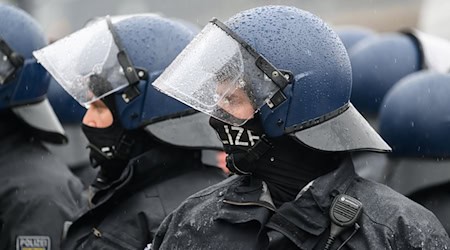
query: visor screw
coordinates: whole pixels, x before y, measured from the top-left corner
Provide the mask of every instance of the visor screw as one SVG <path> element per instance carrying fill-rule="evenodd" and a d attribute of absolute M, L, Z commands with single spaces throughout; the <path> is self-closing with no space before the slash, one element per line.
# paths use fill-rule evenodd
<path fill-rule="evenodd" d="M 126 70 L 129 74 L 131 72 L 134 70 L 130 67 L 127 67 Z"/>
<path fill-rule="evenodd" d="M 121 95 L 123 100 L 127 103 L 131 102 L 130 101 L 130 100 L 126 94 L 124 93 Z"/>
<path fill-rule="evenodd" d="M 273 71 L 272 73 L 272 77 L 278 77 L 279 75 L 280 74 L 276 71 Z"/>
<path fill-rule="evenodd" d="M 279 119 L 278 118 L 277 125 L 280 126 L 284 124 L 283 120 Z"/>
<path fill-rule="evenodd" d="M 274 157 L 271 157 L 270 160 L 272 162 L 274 162 L 275 158 L 274 160 Z"/>
<path fill-rule="evenodd" d="M 144 72 L 143 71 L 139 71 L 138 74 L 138 76 L 142 78 L 144 76 Z"/>

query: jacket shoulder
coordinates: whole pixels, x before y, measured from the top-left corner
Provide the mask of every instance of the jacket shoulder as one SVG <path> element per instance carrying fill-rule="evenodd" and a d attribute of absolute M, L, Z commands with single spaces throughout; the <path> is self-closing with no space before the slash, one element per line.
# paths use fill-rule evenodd
<path fill-rule="evenodd" d="M 199 191 L 188 198 L 189 199 L 194 199 L 199 198 L 223 191 L 227 190 L 229 186 L 241 180 L 242 176 L 234 175 L 216 184 Z"/>
<path fill-rule="evenodd" d="M 218 204 L 222 197 L 226 192 L 229 186 L 241 180 L 242 176 L 232 176 L 212 186 L 206 188 L 190 196 L 181 203 L 178 208 L 173 211 L 174 218 L 178 218 L 186 216 L 193 216 L 198 213 L 200 214 L 207 210 L 208 211 L 218 209 Z"/>
<path fill-rule="evenodd" d="M 413 201 L 385 185 L 361 178 L 357 178 L 353 187 L 350 193 L 363 203 L 363 216 L 366 216 L 371 222 L 388 230 L 393 235 L 398 246 L 405 245 L 402 247 L 415 247 L 429 249 L 443 249 L 441 243 L 449 246 L 449 238 L 443 227 L 434 214 L 419 204 Z"/>
<path fill-rule="evenodd" d="M 393 215 L 404 216 L 408 217 L 421 215 L 427 218 L 431 217 L 435 218 L 433 214 L 419 204 L 383 184 L 357 177 L 356 182 L 352 189 L 354 194 L 363 204 L 366 213 L 377 218 L 383 218 L 388 222 L 394 218 Z"/>

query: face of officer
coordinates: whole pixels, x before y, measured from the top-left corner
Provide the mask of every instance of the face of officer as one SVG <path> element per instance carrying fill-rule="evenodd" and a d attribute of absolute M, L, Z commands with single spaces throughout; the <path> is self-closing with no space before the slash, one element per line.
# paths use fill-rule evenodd
<path fill-rule="evenodd" d="M 110 110 L 102 100 L 97 100 L 92 103 L 91 103 L 84 116 L 82 121 L 84 125 L 95 128 L 105 128 L 111 126 L 113 122 L 113 116 Z"/>
<path fill-rule="evenodd" d="M 252 103 L 245 90 L 241 88 L 237 88 L 231 93 L 224 93 L 228 87 L 226 84 L 219 84 L 216 91 L 219 96 L 225 96 L 219 101 L 218 106 L 228 113 L 236 118 L 246 120 L 253 117 L 255 110 Z"/>

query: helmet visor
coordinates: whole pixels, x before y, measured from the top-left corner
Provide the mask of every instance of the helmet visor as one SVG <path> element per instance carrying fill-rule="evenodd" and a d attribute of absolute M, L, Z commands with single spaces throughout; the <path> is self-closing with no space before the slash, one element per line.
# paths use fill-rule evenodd
<path fill-rule="evenodd" d="M 109 29 L 107 24 L 106 19 L 102 19 L 44 48 L 33 53 L 37 59 L 64 89 L 76 99 L 80 104 L 85 106 L 93 102 L 128 85 L 128 82 L 117 57 L 119 50 Z"/>
<path fill-rule="evenodd" d="M 235 125 L 241 125 L 253 117 L 261 106 L 280 89 L 256 64 L 257 57 L 246 49 L 243 45 L 214 23 L 209 23 L 201 32 L 181 53 L 153 84 L 158 89 L 164 93 L 198 110 L 225 122 Z"/>

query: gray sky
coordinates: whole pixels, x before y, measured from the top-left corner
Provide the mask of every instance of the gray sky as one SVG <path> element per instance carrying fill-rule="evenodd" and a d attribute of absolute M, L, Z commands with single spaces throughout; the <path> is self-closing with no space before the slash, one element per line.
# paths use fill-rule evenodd
<path fill-rule="evenodd" d="M 49 36 L 53 38 L 59 38 L 80 28 L 91 18 L 98 16 L 152 12 L 161 14 L 168 17 L 180 18 L 202 26 L 213 17 L 225 20 L 239 11 L 262 5 L 292 5 L 311 12 L 319 16 L 328 22 L 335 25 L 349 24 L 362 25 L 380 31 L 391 31 L 406 27 L 416 26 L 421 0 L 287 0 L 218 0 L 214 1 L 202 0 L 87 0 L 0 0 L 0 2 L 10 2 L 20 5 L 33 15 L 43 26 Z"/>

